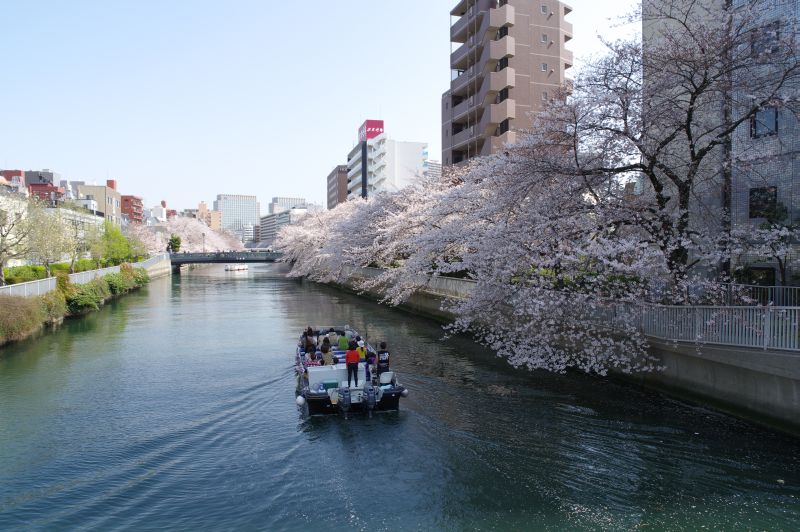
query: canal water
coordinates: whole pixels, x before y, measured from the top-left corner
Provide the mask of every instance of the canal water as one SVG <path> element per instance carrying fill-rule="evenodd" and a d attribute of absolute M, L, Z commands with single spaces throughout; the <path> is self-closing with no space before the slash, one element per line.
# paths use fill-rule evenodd
<path fill-rule="evenodd" d="M 443 341 L 437 324 L 326 287 L 284 279 L 266 265 L 243 272 L 224 272 L 219 266 L 160 280 L 84 319 L 69 321 L 58 331 L 3 349 L 0 359 L 0 529 L 269 530 L 488 530 L 773 529 L 796 530 L 800 521 L 800 441 L 719 413 L 621 383 L 578 375 L 563 376 L 514 370 L 465 338 Z M 294 403 L 293 343 L 306 325 L 317 323 L 350 323 L 374 341 L 388 340 L 400 381 L 411 390 L 399 413 L 380 414 L 371 419 L 305 418 Z"/>

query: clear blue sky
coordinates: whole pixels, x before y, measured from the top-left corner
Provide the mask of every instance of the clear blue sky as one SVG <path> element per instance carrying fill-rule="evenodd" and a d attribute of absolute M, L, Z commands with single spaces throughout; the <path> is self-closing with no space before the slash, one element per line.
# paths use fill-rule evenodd
<path fill-rule="evenodd" d="M 449 86 L 449 12 L 454 0 L 307 0 L 303 1 L 221 0 L 1 0 L 0 13 L 0 168 L 52 169 L 68 179 L 102 182 L 108 177 L 117 179 L 121 193 L 145 196 L 148 208 L 164 198 L 175 208 L 195 207 L 201 199 L 210 203 L 218 193 L 256 194 L 264 206 L 272 196 L 302 196 L 324 204 L 327 173 L 337 164 L 343 164 L 364 118 L 385 119 L 387 132 L 392 138 L 429 142 L 431 158 L 440 158 L 440 95 Z M 635 0 L 572 0 L 575 58 L 598 49 L 595 33 L 613 36 L 621 30 L 608 27 L 607 18 L 626 12 Z"/>

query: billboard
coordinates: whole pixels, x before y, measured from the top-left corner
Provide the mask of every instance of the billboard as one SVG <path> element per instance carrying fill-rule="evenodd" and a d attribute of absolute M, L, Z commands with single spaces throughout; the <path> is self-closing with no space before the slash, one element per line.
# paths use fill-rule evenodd
<path fill-rule="evenodd" d="M 363 141 L 371 139 L 383 133 L 384 131 L 384 120 L 366 120 L 359 129 L 359 141 Z"/>

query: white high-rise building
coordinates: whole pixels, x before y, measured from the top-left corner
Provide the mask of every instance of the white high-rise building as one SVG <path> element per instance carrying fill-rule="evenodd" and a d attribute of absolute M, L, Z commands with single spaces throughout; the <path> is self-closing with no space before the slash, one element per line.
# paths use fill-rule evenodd
<path fill-rule="evenodd" d="M 367 196 L 379 192 L 395 192 L 409 185 L 426 171 L 427 153 L 427 143 L 421 142 L 399 141 L 388 138 L 384 132 L 374 137 L 366 140 L 367 166 Z M 353 198 L 362 195 L 362 142 L 359 142 L 348 155 L 348 198 Z"/>

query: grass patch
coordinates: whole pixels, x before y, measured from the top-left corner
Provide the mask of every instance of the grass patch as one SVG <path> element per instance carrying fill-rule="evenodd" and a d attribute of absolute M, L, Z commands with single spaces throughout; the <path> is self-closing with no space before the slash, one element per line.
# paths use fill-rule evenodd
<path fill-rule="evenodd" d="M 0 343 L 23 339 L 41 327 L 46 318 L 46 312 L 39 297 L 23 297 L 4 295 L 0 295 L 0 332 Z"/>

